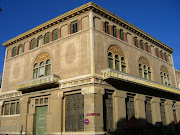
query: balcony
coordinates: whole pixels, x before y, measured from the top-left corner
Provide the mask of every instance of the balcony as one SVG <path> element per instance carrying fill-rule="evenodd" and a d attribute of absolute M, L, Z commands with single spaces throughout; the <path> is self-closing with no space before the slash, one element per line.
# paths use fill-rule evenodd
<path fill-rule="evenodd" d="M 54 75 L 46 76 L 39 78 L 23 82 L 22 82 L 18 84 L 17 85 L 17 90 L 25 92 L 29 92 L 41 90 L 48 89 L 56 87 L 60 86 L 59 85 L 59 78 L 61 78 L 57 75 L 53 74 Z"/>
<path fill-rule="evenodd" d="M 108 68 L 109 69 L 102 70 L 103 76 L 105 80 L 113 79 L 118 80 L 119 80 L 132 83 L 135 84 L 141 85 L 142 86 L 149 87 L 155 89 L 159 89 L 164 91 L 173 93 L 180 94 L 180 89 L 169 86 L 164 85 L 159 83 L 148 80 L 135 76 L 122 72 L 112 69 Z"/>

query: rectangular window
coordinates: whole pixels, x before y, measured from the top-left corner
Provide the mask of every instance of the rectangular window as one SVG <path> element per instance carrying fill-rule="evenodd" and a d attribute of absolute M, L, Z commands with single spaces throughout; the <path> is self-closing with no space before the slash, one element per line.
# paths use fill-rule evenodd
<path fill-rule="evenodd" d="M 16 54 L 16 47 L 13 47 L 12 53 L 12 57 L 14 57 Z"/>
<path fill-rule="evenodd" d="M 15 103 L 11 103 L 11 108 L 10 115 L 14 115 L 15 113 Z"/>
<path fill-rule="evenodd" d="M 149 54 L 149 48 L 148 43 L 144 44 L 146 45 L 146 50 Z"/>
<path fill-rule="evenodd" d="M 31 40 L 30 48 L 31 50 L 35 48 L 35 38 Z"/>
<path fill-rule="evenodd" d="M 165 55 L 165 59 L 167 62 L 167 56 L 165 52 L 164 57 Z"/>
<path fill-rule="evenodd" d="M 4 115 L 9 115 L 9 103 L 7 103 L 6 105 L 5 103 L 5 108 Z"/>
<path fill-rule="evenodd" d="M 116 37 L 117 37 L 117 31 L 116 26 L 113 26 L 113 36 Z"/>
<path fill-rule="evenodd" d="M 78 21 L 77 20 L 73 22 L 71 24 L 71 34 L 78 32 Z"/>
<path fill-rule="evenodd" d="M 138 41 L 137 37 L 133 38 L 135 39 L 135 46 L 138 47 Z"/>
<path fill-rule="evenodd" d="M 157 57 L 159 57 L 159 52 L 157 47 L 156 50 Z"/>
<path fill-rule="evenodd" d="M 122 29 L 120 29 L 120 39 L 124 41 L 124 33 Z"/>
<path fill-rule="evenodd" d="M 46 44 L 50 42 L 50 33 L 49 32 L 45 34 L 44 44 Z"/>
<path fill-rule="evenodd" d="M 40 47 L 42 44 L 42 36 L 39 36 L 38 39 L 38 45 L 36 46 Z"/>
<path fill-rule="evenodd" d="M 52 35 L 52 41 L 59 39 L 58 38 L 58 29 L 54 29 L 56 30 L 53 30 Z"/>
<path fill-rule="evenodd" d="M 141 49 L 144 50 L 143 40 L 140 40 Z"/>
<path fill-rule="evenodd" d="M 160 51 L 161 59 L 163 59 L 163 55 L 162 51 Z"/>
<path fill-rule="evenodd" d="M 107 22 L 105 22 L 105 33 L 110 34 L 109 23 Z"/>

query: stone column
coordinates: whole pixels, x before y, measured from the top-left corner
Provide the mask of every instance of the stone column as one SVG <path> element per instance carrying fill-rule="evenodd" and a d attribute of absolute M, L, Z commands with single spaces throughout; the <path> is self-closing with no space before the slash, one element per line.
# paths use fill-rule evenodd
<path fill-rule="evenodd" d="M 113 99 L 114 115 L 114 123 L 115 131 L 118 131 L 119 133 L 120 128 L 122 125 L 126 120 L 126 105 L 125 100 L 127 96 L 127 93 L 124 91 L 116 90 L 113 94 Z"/>
<path fill-rule="evenodd" d="M 152 123 L 155 124 L 157 122 L 161 122 L 161 118 L 160 107 L 160 99 L 156 97 L 153 97 L 151 101 L 152 116 Z"/>
<path fill-rule="evenodd" d="M 103 125 L 103 102 L 104 88 L 96 86 L 91 86 L 87 87 L 83 87 L 81 91 L 84 96 L 84 119 L 89 119 L 89 123 L 88 125 L 84 125 L 84 132 L 98 132 L 99 135 L 100 135 L 102 131 L 102 135 L 104 130 Z M 91 116 L 87 116 L 87 114 L 99 114 L 96 116 L 97 115 Z"/>
<path fill-rule="evenodd" d="M 174 123 L 173 110 L 172 108 L 173 102 L 169 100 L 166 100 L 165 103 L 165 108 L 166 122 L 167 125 Z"/>
<path fill-rule="evenodd" d="M 59 133 L 63 132 L 62 131 L 62 128 L 63 124 L 62 126 L 63 121 L 62 117 L 63 111 L 63 92 L 53 91 L 51 96 L 50 111 L 52 114 L 52 132 Z"/>
<path fill-rule="evenodd" d="M 138 94 L 134 97 L 135 103 L 135 116 L 137 119 L 146 120 L 145 107 L 145 102 L 144 104 L 145 98 L 145 96 L 140 94 Z"/>
<path fill-rule="evenodd" d="M 168 127 L 167 133 L 169 133 L 167 134 L 175 133 L 174 119 L 173 112 L 173 107 L 172 109 L 173 102 L 170 100 L 166 100 L 164 104 L 165 104 L 165 110 L 166 124 Z"/>
<path fill-rule="evenodd" d="M 22 97 L 24 98 L 20 99 L 20 108 L 21 108 L 20 112 L 21 122 L 20 121 L 21 125 L 20 123 L 20 128 L 19 128 L 23 135 L 24 134 L 28 131 L 26 130 L 27 128 L 27 118 L 28 104 L 29 100 L 28 97 Z"/>
<path fill-rule="evenodd" d="M 33 135 L 33 127 L 35 123 L 34 123 L 35 109 L 35 99 L 32 99 L 29 106 L 29 113 L 27 115 L 27 134 L 29 135 Z"/>
<path fill-rule="evenodd" d="M 176 102 L 175 105 L 176 114 L 177 124 L 179 125 L 177 125 L 179 133 L 180 131 L 180 102 Z"/>

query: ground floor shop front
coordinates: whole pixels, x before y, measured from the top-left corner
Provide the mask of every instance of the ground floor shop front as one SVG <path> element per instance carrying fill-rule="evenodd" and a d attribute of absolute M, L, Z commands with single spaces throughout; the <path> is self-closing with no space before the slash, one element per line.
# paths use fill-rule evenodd
<path fill-rule="evenodd" d="M 161 130 L 168 133 L 176 134 L 178 130 L 176 129 L 180 120 L 180 102 L 176 100 L 176 95 L 168 93 L 153 93 L 154 90 L 148 90 L 151 88 L 140 87 L 138 86 L 122 85 L 117 86 L 113 85 L 92 84 L 62 89 L 56 88 L 38 91 L 31 93 L 26 93 L 1 100 L 0 134 L 13 134 L 41 135 L 45 134 L 50 135 L 59 135 L 63 134 L 67 135 L 74 134 L 78 134 L 90 135 L 99 134 L 97 135 L 114 133 L 123 134 L 127 134 L 127 130 L 122 127 L 132 116 L 141 121 L 145 126 L 142 132 L 134 131 L 130 132 L 136 132 L 136 134 L 153 134 Z"/>

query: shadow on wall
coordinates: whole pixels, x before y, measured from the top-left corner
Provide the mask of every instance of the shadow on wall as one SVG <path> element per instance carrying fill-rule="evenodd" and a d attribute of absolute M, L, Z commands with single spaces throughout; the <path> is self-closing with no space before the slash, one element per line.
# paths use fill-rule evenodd
<path fill-rule="evenodd" d="M 118 121 L 117 126 L 117 130 L 111 131 L 107 131 L 106 135 L 180 135 L 180 123 L 176 124 L 172 123 L 166 126 L 163 126 L 162 122 L 158 122 L 154 125 L 150 123 L 143 119 L 138 119 L 138 120 L 133 116 L 134 117 L 133 120 L 131 120 L 132 118 L 127 121 L 124 119 Z"/>

